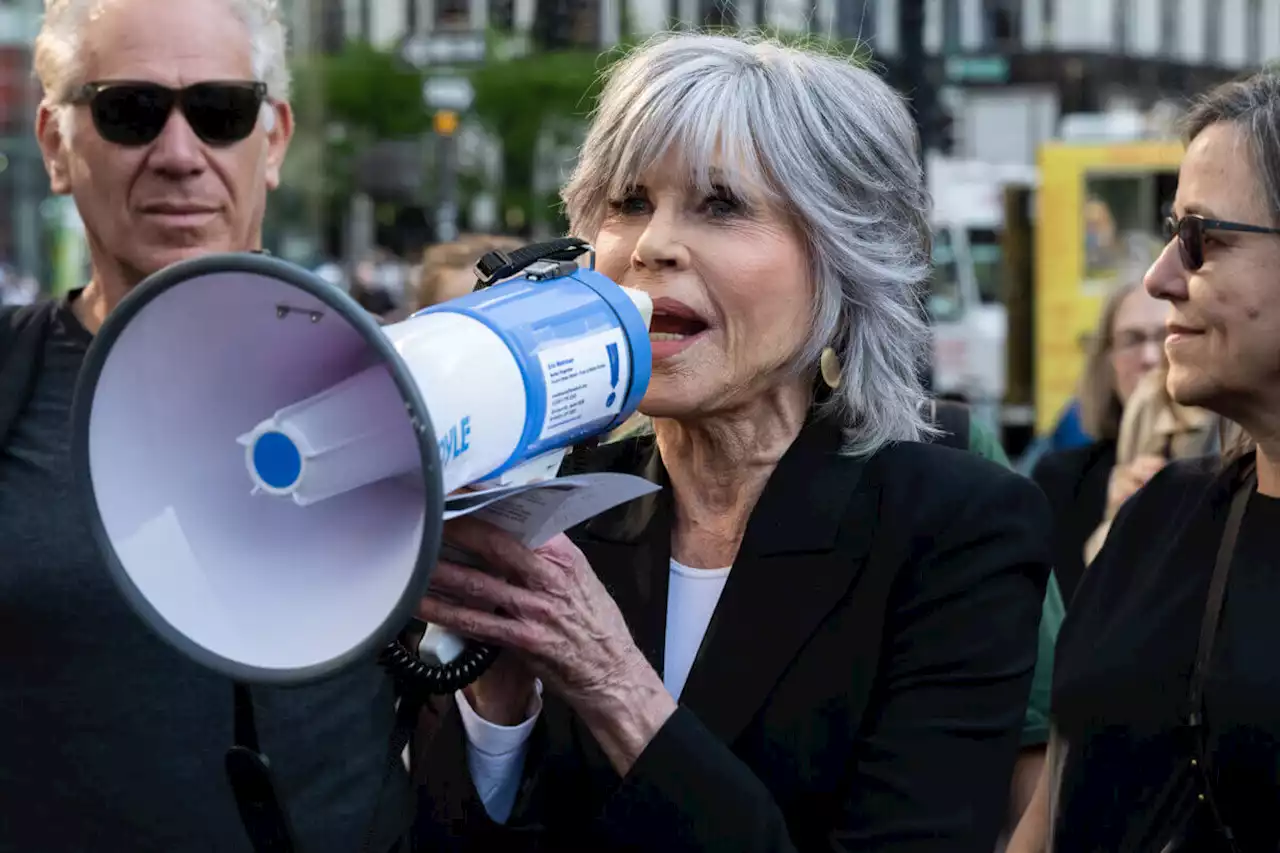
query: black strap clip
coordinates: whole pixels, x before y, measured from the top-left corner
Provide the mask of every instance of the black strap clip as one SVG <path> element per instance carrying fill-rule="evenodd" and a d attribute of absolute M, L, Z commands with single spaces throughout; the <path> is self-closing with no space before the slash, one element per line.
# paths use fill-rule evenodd
<path fill-rule="evenodd" d="M 510 253 L 496 250 L 487 253 L 479 259 L 474 270 L 477 280 L 475 290 L 488 287 L 499 281 L 527 271 L 534 280 L 545 280 L 570 274 L 577 269 L 576 259 L 585 253 L 592 253 L 592 266 L 594 266 L 594 254 L 590 244 L 578 238 L 559 238 L 554 240 L 527 245 Z"/>

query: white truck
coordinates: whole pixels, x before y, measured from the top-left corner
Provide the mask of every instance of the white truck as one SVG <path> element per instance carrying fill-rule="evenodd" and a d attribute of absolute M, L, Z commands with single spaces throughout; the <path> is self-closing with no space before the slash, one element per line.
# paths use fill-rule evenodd
<path fill-rule="evenodd" d="M 1003 303 L 1004 275 L 1000 237 L 1004 220 L 1004 188 L 1012 184 L 1035 186 L 1036 167 L 1021 165 L 1001 165 L 934 156 L 928 163 L 928 179 L 935 206 L 932 219 L 934 271 L 927 304 L 933 329 L 933 380 L 935 393 L 965 399 L 979 416 L 998 428 L 1006 386 L 1007 311 Z"/>

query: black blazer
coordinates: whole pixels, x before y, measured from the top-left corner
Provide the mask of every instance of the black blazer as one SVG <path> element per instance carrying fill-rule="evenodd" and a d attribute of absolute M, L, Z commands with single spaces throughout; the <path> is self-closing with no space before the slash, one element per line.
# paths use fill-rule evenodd
<path fill-rule="evenodd" d="M 1116 461 L 1116 442 L 1104 441 L 1047 454 L 1037 464 L 1031 476 L 1048 498 L 1053 515 L 1053 555 L 1055 574 L 1065 601 L 1071 603 L 1085 571 L 1084 556 L 1085 544 L 1102 522 L 1105 511 L 1109 478 Z"/>
<path fill-rule="evenodd" d="M 469 779 L 462 728 L 453 710 L 427 749 L 416 842 L 420 850 L 689 851 L 909 851 L 923 853 L 991 853 L 1007 813 L 1009 785 L 1037 651 L 1037 631 L 1049 568 L 1047 502 L 1032 482 L 972 454 L 927 444 L 900 443 L 863 460 L 838 455 L 839 431 L 826 423 L 808 425 L 777 466 L 750 518 L 743 543 L 675 713 L 621 780 L 568 707 L 549 695 L 533 736 L 513 817 L 501 828 L 488 819 Z M 661 672 L 670 556 L 671 496 L 665 489 L 589 522 L 573 535 L 618 603 L 649 663 Z M 637 439 L 597 451 L 597 463 L 667 482 L 651 439 Z"/>

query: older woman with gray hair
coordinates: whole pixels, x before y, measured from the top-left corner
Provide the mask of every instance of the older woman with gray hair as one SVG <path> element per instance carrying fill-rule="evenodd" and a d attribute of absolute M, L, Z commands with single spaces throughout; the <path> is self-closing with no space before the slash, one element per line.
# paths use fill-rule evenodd
<path fill-rule="evenodd" d="M 421 617 L 505 649 L 492 670 L 456 698 L 456 709 L 428 747 L 418 840 L 423 849 L 497 849 L 801 851 L 854 850 L 991 853 L 1000 830 L 1036 653 L 1037 626 L 1048 572 L 1047 502 L 1032 483 L 976 456 L 929 444 L 918 370 L 928 339 L 916 305 L 928 270 L 927 204 L 913 124 L 903 101 L 875 75 L 838 58 L 762 40 L 678 34 L 654 40 L 613 67 L 565 197 L 574 232 L 593 241 L 603 273 L 654 298 L 653 378 L 642 407 L 654 432 L 587 451 L 578 461 L 590 468 L 644 474 L 665 487 L 532 552 L 478 521 L 451 523 L 447 538 L 489 563 L 491 573 L 441 562 Z"/>

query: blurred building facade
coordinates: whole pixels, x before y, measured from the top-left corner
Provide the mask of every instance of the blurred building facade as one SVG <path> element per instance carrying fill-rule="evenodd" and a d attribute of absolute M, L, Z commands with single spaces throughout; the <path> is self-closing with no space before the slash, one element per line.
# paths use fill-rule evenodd
<path fill-rule="evenodd" d="M 382 47 L 394 47 L 410 35 L 442 30 L 477 32 L 492 28 L 529 36 L 531 41 L 606 48 L 627 33 L 642 35 L 674 26 L 760 26 L 861 39 L 892 73 L 901 42 L 902 3 L 922 2 L 926 76 L 938 90 L 951 122 L 939 145 L 952 158 L 1004 164 L 1033 164 L 1038 144 L 1061 134 L 1065 118 L 1076 114 L 1135 113 L 1178 99 L 1280 56 L 1280 0 L 281 0 L 297 50 L 335 50 L 348 40 L 362 39 Z M 31 126 L 39 94 L 31 75 L 31 46 L 43 8 L 43 0 L 0 0 L 0 265 L 13 265 L 46 278 L 76 218 L 62 201 L 50 201 Z"/>
<path fill-rule="evenodd" d="M 43 0 L 0 0 L 0 279 L 8 277 L 14 268 L 45 281 L 51 274 L 51 259 L 58 253 L 62 235 L 76 233 L 78 221 L 68 219 L 66 205 L 49 201 L 48 184 L 34 136 L 33 121 L 40 91 L 32 75 L 31 48 L 43 10 Z"/>
<path fill-rule="evenodd" d="M 952 122 L 940 145 L 950 157 L 988 162 L 1032 164 L 1038 144 L 1060 134 L 1064 115 L 1146 111 L 1165 101 L 1176 100 L 1280 56 L 1280 0 L 915 0 L 923 4 L 923 35 L 928 77 L 937 88 Z M 312 23 L 309 29 L 318 42 L 333 44 L 335 38 L 362 38 L 390 48 L 409 34 L 442 29 L 474 31 L 491 27 L 538 35 L 545 44 L 550 26 L 561 42 L 606 48 L 620 39 L 625 29 L 638 36 L 675 26 L 772 27 L 859 39 L 892 71 L 900 43 L 901 0 L 294 0 L 293 5 Z"/>

